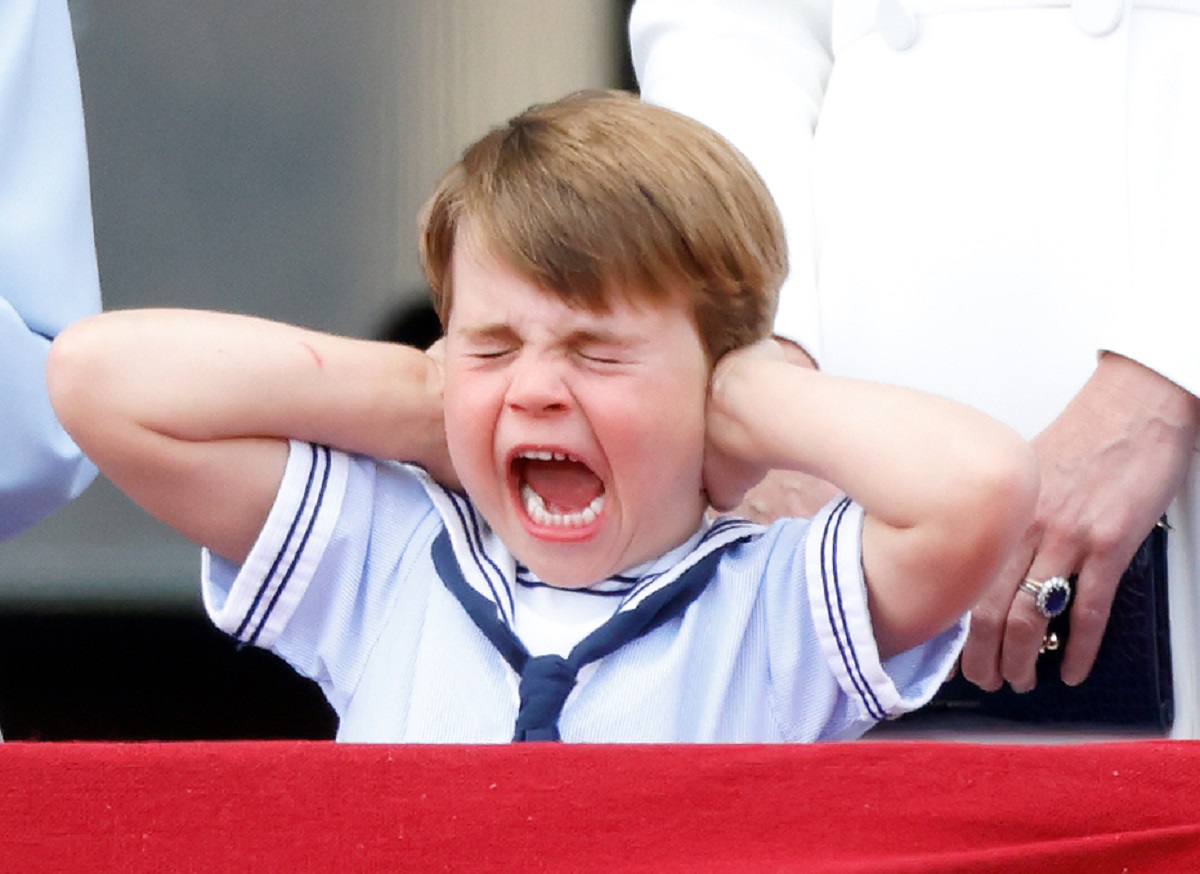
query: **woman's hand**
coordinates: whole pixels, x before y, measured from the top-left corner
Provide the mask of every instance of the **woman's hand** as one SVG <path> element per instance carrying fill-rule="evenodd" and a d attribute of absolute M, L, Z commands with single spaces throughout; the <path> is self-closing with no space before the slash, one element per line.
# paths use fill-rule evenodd
<path fill-rule="evenodd" d="M 1095 373 L 1057 419 L 1032 441 L 1041 469 L 1041 486 L 1035 520 L 1000 575 L 973 612 L 972 628 L 961 661 L 963 675 L 983 689 L 996 690 L 1006 681 L 1015 691 L 1029 691 L 1036 684 L 1036 662 L 1049 622 L 1036 610 L 1033 597 L 1017 588 L 1022 580 L 1077 575 L 1070 610 L 1071 635 L 1062 664 L 1062 679 L 1072 685 L 1083 682 L 1094 664 L 1119 579 L 1141 543 L 1164 512 L 1181 485 L 1192 458 L 1200 422 L 1200 400 L 1134 361 L 1110 353 L 1103 355 Z"/>

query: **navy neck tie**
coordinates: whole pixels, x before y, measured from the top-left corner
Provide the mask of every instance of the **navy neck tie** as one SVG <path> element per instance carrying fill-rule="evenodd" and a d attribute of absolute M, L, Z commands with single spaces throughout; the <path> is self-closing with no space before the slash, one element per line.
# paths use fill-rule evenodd
<path fill-rule="evenodd" d="M 478 627 L 520 677 L 519 691 L 520 701 L 514 736 L 515 741 L 559 740 L 558 719 L 582 667 L 611 653 L 626 643 L 650 631 L 683 612 L 711 581 L 722 552 L 736 540 L 707 554 L 668 585 L 647 596 L 633 608 L 620 611 L 577 644 L 566 658 L 558 655 L 531 656 L 507 624 L 500 619 L 495 604 L 471 587 L 463 575 L 454 554 L 448 534 L 443 530 L 433 542 L 432 557 L 440 577 Z"/>

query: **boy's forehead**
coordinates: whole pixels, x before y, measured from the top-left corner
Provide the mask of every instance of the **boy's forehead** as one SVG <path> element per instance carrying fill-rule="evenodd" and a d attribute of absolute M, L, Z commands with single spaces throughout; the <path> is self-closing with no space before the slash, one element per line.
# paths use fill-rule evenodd
<path fill-rule="evenodd" d="M 457 286 L 450 314 L 450 324 L 459 330 L 476 331 L 506 327 L 514 330 L 531 328 L 540 325 L 562 332 L 583 331 L 599 334 L 638 333 L 640 326 L 655 320 L 657 307 L 635 304 L 617 299 L 607 302 L 603 310 L 578 305 L 553 289 L 547 289 L 515 273 L 504 276 L 493 275 L 477 283 L 470 278 Z"/>
<path fill-rule="evenodd" d="M 497 263 L 495 271 L 469 270 L 457 278 L 449 322 L 449 332 L 461 336 L 482 338 L 509 335 L 531 338 L 536 335 L 576 341 L 584 339 L 624 344 L 653 345 L 658 343 L 666 326 L 673 321 L 685 322 L 696 332 L 690 309 L 682 299 L 673 297 L 663 301 L 627 297 L 615 290 L 606 295 L 604 310 L 587 308 L 575 304 L 554 290 L 546 288 Z"/>
<path fill-rule="evenodd" d="M 502 328 L 521 329 L 541 323 L 551 326 L 558 333 L 573 333 L 633 340 L 663 326 L 663 318 L 686 320 L 694 330 L 696 325 L 692 302 L 681 288 L 657 292 L 613 275 L 602 284 L 598 294 L 584 295 L 543 285 L 498 254 L 469 218 L 460 225 L 451 255 L 453 292 L 449 301 L 448 326 L 451 331 L 494 332 Z"/>
<path fill-rule="evenodd" d="M 454 292 L 451 304 L 451 319 L 458 312 L 468 312 L 475 316 L 488 312 L 497 313 L 515 310 L 520 314 L 544 310 L 562 310 L 565 318 L 569 313 L 582 322 L 610 316 L 614 310 L 643 308 L 634 296 L 621 293 L 619 286 L 605 287 L 595 306 L 585 305 L 580 296 L 572 295 L 569 289 L 561 290 L 545 286 L 507 261 L 476 245 L 455 248 L 453 276 Z"/>

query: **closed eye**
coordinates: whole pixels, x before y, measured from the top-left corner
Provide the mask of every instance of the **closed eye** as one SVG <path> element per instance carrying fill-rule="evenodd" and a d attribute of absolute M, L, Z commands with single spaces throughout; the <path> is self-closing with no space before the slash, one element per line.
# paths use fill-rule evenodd
<path fill-rule="evenodd" d="M 480 361 L 491 361 L 500 359 L 510 354 L 520 347 L 520 342 L 514 331 L 506 324 L 489 324 L 477 327 L 469 327 L 459 330 L 458 335 L 463 339 L 462 352 L 465 358 Z"/>
<path fill-rule="evenodd" d="M 594 364 L 615 365 L 625 363 L 620 359 L 602 355 L 584 353 L 580 353 L 580 357 L 589 362 Z"/>
<path fill-rule="evenodd" d="M 606 338 L 600 339 L 589 337 L 584 342 L 580 342 L 574 345 L 574 355 L 587 364 L 608 367 L 628 364 L 632 361 L 629 349 L 626 344 L 611 341 Z"/>

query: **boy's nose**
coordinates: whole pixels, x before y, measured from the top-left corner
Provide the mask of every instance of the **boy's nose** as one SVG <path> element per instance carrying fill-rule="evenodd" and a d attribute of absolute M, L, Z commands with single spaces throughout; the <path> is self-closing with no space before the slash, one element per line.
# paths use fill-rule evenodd
<path fill-rule="evenodd" d="M 512 366 L 506 401 L 510 407 L 532 414 L 542 414 L 566 409 L 569 404 L 570 396 L 558 363 L 539 356 L 524 356 Z"/>

